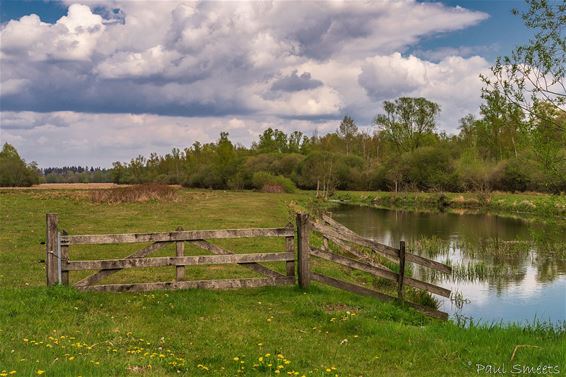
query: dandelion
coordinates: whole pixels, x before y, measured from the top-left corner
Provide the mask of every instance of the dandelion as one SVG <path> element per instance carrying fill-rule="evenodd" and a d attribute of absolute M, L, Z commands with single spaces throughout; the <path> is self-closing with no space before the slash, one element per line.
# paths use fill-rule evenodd
<path fill-rule="evenodd" d="M 233 360 L 235 361 L 239 361 L 240 360 L 239 357 L 234 357 Z"/>
<path fill-rule="evenodd" d="M 39 375 L 43 375 L 45 372 L 46 371 L 40 369 L 36 371 L 36 374 Z"/>

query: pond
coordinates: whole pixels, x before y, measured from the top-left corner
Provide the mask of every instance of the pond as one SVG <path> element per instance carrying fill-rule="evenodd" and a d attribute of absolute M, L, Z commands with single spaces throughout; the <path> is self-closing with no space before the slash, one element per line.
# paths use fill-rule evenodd
<path fill-rule="evenodd" d="M 449 261 L 453 267 L 453 275 L 433 274 L 427 269 L 412 264 L 414 276 L 452 290 L 454 296 L 449 299 L 436 296 L 440 304 L 440 310 L 447 311 L 453 319 L 486 323 L 506 323 L 531 324 L 538 322 L 561 326 L 566 320 L 566 227 L 491 214 L 461 214 L 450 212 L 417 212 L 345 205 L 341 205 L 332 211 L 335 219 L 357 233 L 381 243 L 398 247 L 400 240 L 406 240 L 408 251 L 443 262 Z"/>

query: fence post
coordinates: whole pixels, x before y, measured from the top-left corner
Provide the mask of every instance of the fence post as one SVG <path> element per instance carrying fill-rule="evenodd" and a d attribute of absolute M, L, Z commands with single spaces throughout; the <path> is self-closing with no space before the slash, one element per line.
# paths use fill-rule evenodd
<path fill-rule="evenodd" d="M 56 284 L 58 279 L 57 263 L 57 259 L 56 255 L 58 243 L 58 214 L 46 214 L 46 257 L 45 261 L 46 269 L 46 277 L 47 285 L 51 286 Z"/>
<path fill-rule="evenodd" d="M 285 248 L 286 252 L 290 252 L 294 254 L 295 250 L 294 241 L 294 236 L 287 236 L 289 237 L 285 237 Z M 293 260 L 291 261 L 287 261 L 286 264 L 286 275 L 289 276 L 295 276 L 295 261 Z"/>
<path fill-rule="evenodd" d="M 398 287 L 398 298 L 400 302 L 403 302 L 403 289 L 405 270 L 405 241 L 400 241 L 399 254 L 399 264 Z"/>
<path fill-rule="evenodd" d="M 60 251 L 61 261 L 59 265 L 58 263 L 58 266 L 65 267 L 67 263 L 69 258 L 68 255 L 69 246 L 61 244 L 59 239 L 60 246 Z M 61 279 L 60 283 L 64 285 L 69 285 L 69 272 L 62 269 L 61 272 Z M 64 230 L 58 235 L 67 235 L 68 233 Z"/>
<path fill-rule="evenodd" d="M 181 266 L 177 265 L 176 268 L 176 281 L 179 281 L 184 280 L 185 276 L 185 266 Z M 185 245 L 184 241 L 177 241 L 176 244 L 176 256 L 179 257 L 183 257 L 184 255 L 184 247 Z M 184 230 L 183 229 L 182 227 L 179 227 L 175 230 L 180 231 Z"/>
<path fill-rule="evenodd" d="M 298 247 L 297 251 L 298 265 L 298 280 L 300 288 L 307 288 L 310 283 L 310 275 L 309 256 L 310 252 L 309 243 L 309 218 L 308 214 L 298 213 L 296 217 L 297 227 L 297 241 Z"/>

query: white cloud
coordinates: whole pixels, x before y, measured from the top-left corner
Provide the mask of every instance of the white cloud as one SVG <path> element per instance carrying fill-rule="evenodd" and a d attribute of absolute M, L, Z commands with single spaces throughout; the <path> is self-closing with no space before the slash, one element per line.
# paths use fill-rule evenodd
<path fill-rule="evenodd" d="M 3 59 L 28 59 L 32 61 L 55 60 L 88 60 L 96 46 L 98 40 L 105 30 L 101 16 L 93 14 L 88 6 L 73 3 L 68 10 L 68 15 L 61 18 L 54 24 L 42 23 L 37 15 L 24 16 L 18 21 L 10 20 L 1 32 Z"/>
<path fill-rule="evenodd" d="M 127 124 L 138 124 L 136 130 L 152 130 L 157 140 L 175 130 L 191 139 L 200 136 L 205 140 L 222 127 L 230 127 L 225 119 L 245 119 L 248 130 L 233 128 L 250 140 L 260 124 L 283 124 L 291 118 L 308 128 L 331 118 L 339 119 L 347 112 L 363 125 L 368 125 L 383 100 L 402 95 L 422 95 L 439 102 L 443 106 L 442 127 L 454 130 L 458 118 L 478 108 L 480 83 L 477 77 L 488 65 L 481 57 L 438 56 L 435 62 L 401 53 L 424 37 L 469 27 L 486 18 L 486 14 L 434 3 L 419 3 L 413 0 L 368 2 L 357 1 L 301 2 L 221 2 L 91 0 L 84 5 L 70 0 L 68 14 L 53 24 L 41 22 L 37 15 L 29 15 L 0 26 L 0 47 L 2 116 L 0 124 L 13 139 L 38 130 L 37 125 L 21 128 L 7 126 L 5 112 L 32 111 L 60 114 L 71 123 L 77 121 L 87 135 L 91 126 L 101 138 L 114 134 L 107 143 L 119 141 L 127 148 L 143 145 L 113 133 L 123 129 L 110 115 L 100 115 L 109 126 L 99 124 L 96 113 L 116 113 L 113 117 Z M 174 117 L 188 126 L 178 130 L 170 121 Z M 57 127 L 40 137 L 55 137 L 62 130 Z M 219 128 L 207 124 L 203 119 L 217 119 Z M 135 123 L 130 113 L 138 113 L 144 122 Z M 96 156 L 96 149 L 81 146 Z M 81 139 L 76 135 L 74 144 L 81 145 Z M 73 118 L 68 114 L 89 113 Z M 165 136 L 163 143 L 172 142 Z"/>
<path fill-rule="evenodd" d="M 316 128 L 320 132 L 331 132 L 337 127 L 334 121 L 319 122 L 315 123 L 305 120 L 291 120 L 268 116 L 240 117 L 185 117 L 163 116 L 148 114 L 90 114 L 71 112 L 55 112 L 48 114 L 32 112 L 2 112 L 2 124 L 11 126 L 2 128 L 0 139 L 15 145 L 27 161 L 37 160 L 41 167 L 71 165 L 99 165 L 109 167 L 115 161 L 128 161 L 139 154 L 148 155 L 152 152 L 167 153 L 174 147 L 182 149 L 191 145 L 196 141 L 203 143 L 216 141 L 221 131 L 228 131 L 233 142 L 249 146 L 267 127 L 278 128 L 287 132 L 298 130 L 311 136 Z"/>

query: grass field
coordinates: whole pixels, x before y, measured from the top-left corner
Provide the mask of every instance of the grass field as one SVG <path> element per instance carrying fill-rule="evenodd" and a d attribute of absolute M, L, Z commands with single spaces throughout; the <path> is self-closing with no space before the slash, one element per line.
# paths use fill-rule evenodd
<path fill-rule="evenodd" d="M 186 229 L 204 229 L 284 226 L 292 217 L 288 208 L 289 201 L 306 202 L 311 194 L 267 194 L 246 192 L 198 191 L 180 190 L 176 201 L 110 204 L 92 203 L 87 191 L 29 190 L 0 191 L 0 376 L 122 376 L 126 375 L 249 376 L 303 375 L 309 376 L 472 376 L 485 374 L 489 367 L 528 372 L 522 375 L 541 375 L 535 369 L 556 375 L 566 372 L 565 334 L 539 324 L 529 328 L 492 326 L 461 328 L 452 323 L 428 319 L 413 311 L 315 284 L 306 292 L 294 287 L 277 287 L 223 291 L 186 290 L 143 293 L 90 293 L 62 287 L 46 288 L 44 264 L 45 212 L 57 212 L 60 217 L 60 228 L 72 234 L 166 231 L 182 226 Z M 174 267 L 121 272 L 111 276 L 109 282 L 173 280 Z M 135 246 L 71 247 L 71 258 L 81 259 L 123 256 L 134 250 Z M 282 240 L 250 240 L 217 242 L 238 252 L 282 251 Z M 254 274 L 238 266 L 216 267 L 186 269 L 188 278 L 243 277 Z M 173 255 L 173 248 L 165 248 L 155 255 Z M 75 281 L 83 276 L 77 272 L 70 277 Z M 351 279 L 365 279 L 361 276 L 346 276 Z M 187 254 L 199 252 L 187 247 Z M 346 275 L 346 271 L 338 270 L 334 274 Z"/>
<path fill-rule="evenodd" d="M 527 216 L 566 218 L 566 195 L 555 195 L 539 193 L 513 193 L 501 192 L 479 193 L 437 193 L 415 192 L 378 192 L 342 191 L 335 194 L 334 199 L 357 204 L 410 209 L 442 209 L 473 210 L 497 212 L 507 214 L 516 214 Z"/>

